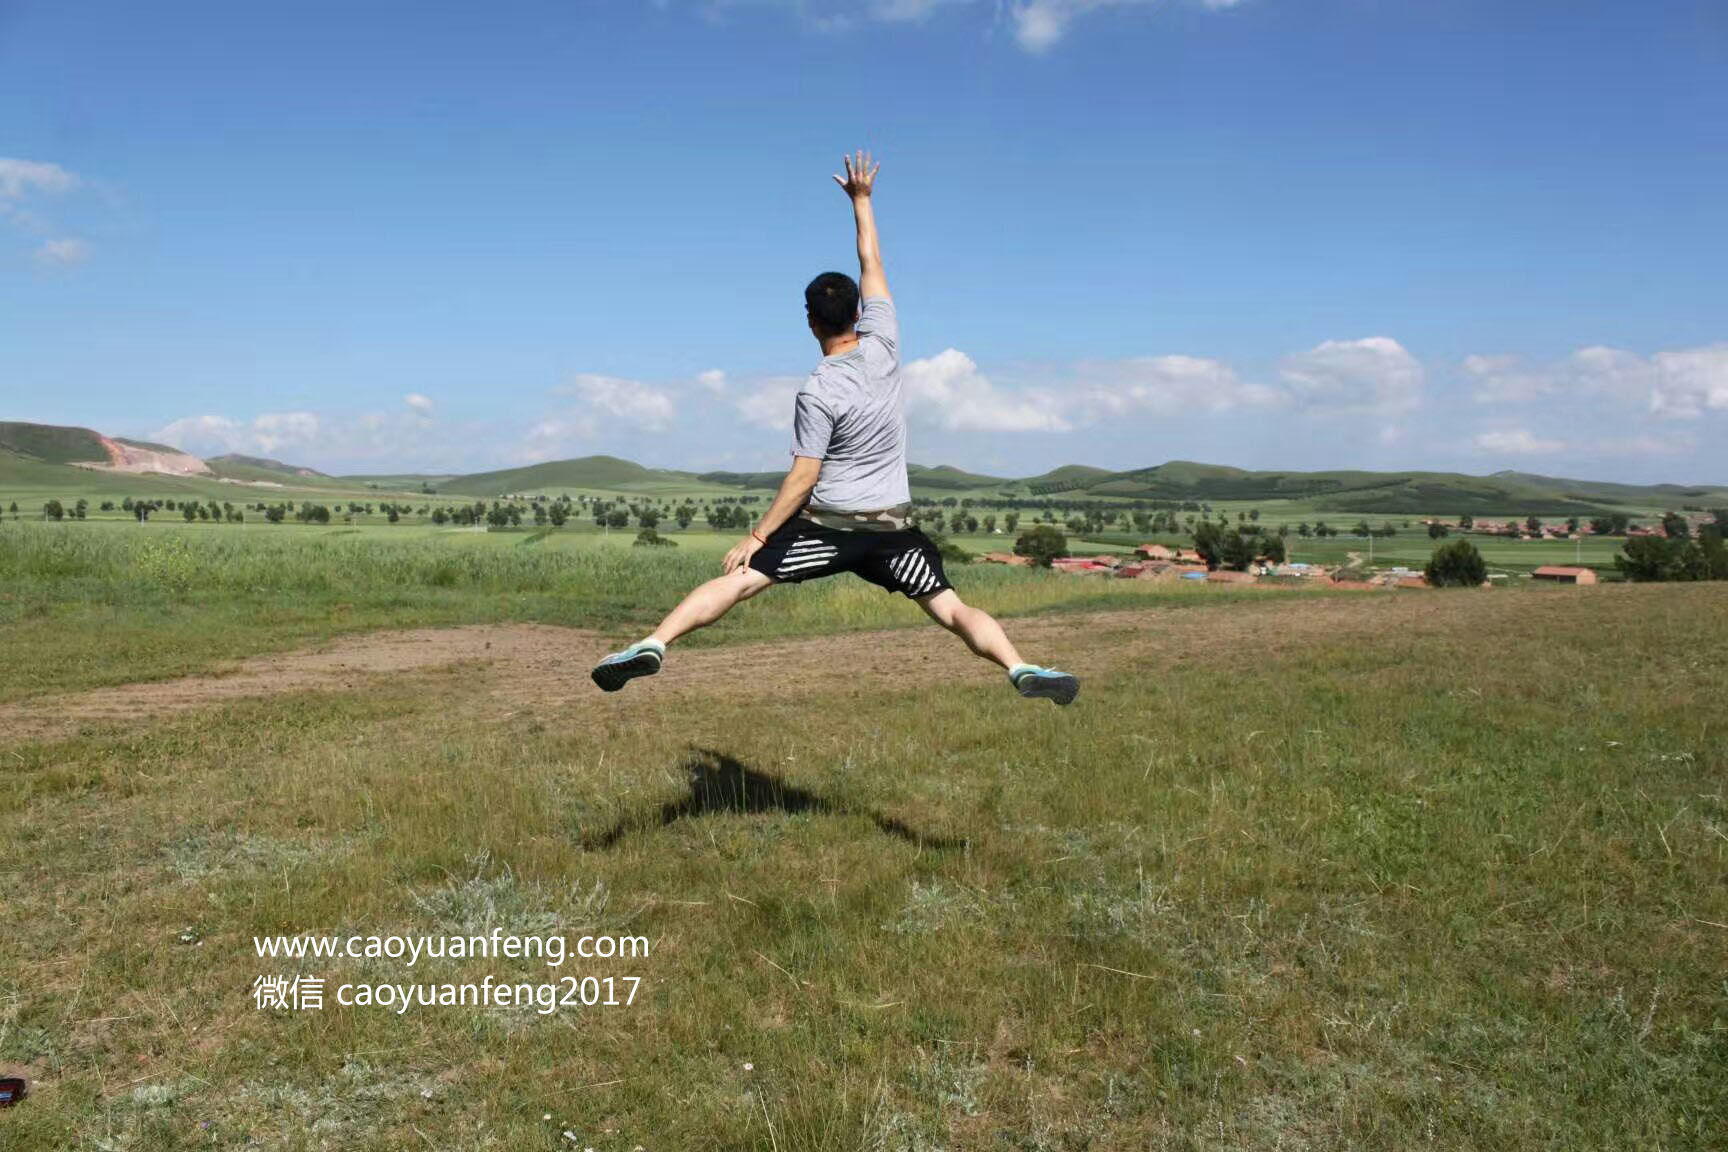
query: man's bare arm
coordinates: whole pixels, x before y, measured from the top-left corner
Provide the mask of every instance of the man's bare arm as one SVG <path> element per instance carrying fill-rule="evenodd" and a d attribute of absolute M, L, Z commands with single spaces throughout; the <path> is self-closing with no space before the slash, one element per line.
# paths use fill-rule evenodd
<path fill-rule="evenodd" d="M 723 570 L 727 573 L 746 567 L 751 557 L 771 534 L 797 514 L 808 500 L 820 476 L 821 460 L 811 457 L 797 456 L 783 481 L 775 498 L 750 535 L 733 548 L 725 559 Z"/>
<path fill-rule="evenodd" d="M 844 159 L 845 177 L 837 174 L 833 177 L 851 199 L 855 214 L 860 272 L 859 284 L 861 298 L 890 297 L 881 255 L 873 210 L 872 195 L 874 182 L 881 165 L 873 162 L 868 153 L 861 151 Z"/>

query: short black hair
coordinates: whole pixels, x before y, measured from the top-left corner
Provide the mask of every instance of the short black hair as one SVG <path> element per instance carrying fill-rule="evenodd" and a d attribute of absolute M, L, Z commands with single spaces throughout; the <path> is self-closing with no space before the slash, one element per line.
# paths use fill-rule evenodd
<path fill-rule="evenodd" d="M 852 329 L 857 319 L 860 295 L 857 283 L 848 275 L 838 272 L 825 272 L 813 279 L 806 288 L 805 295 L 808 316 L 822 336 L 838 336 Z"/>

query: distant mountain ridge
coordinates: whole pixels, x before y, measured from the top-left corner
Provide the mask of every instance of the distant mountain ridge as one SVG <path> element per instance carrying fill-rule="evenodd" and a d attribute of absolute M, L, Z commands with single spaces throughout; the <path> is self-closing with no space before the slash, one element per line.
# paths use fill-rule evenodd
<path fill-rule="evenodd" d="M 219 475 L 233 474 L 240 471 L 268 473 L 279 476 L 330 479 L 326 474 L 310 468 L 288 464 L 274 459 L 234 453 L 207 458 L 206 462 Z"/>
<path fill-rule="evenodd" d="M 174 447 L 131 438 L 109 437 L 88 428 L 45 425 L 17 422 L 0 422 L 0 452 L 38 463 L 128 473 L 197 476 L 210 474 L 210 469 L 201 459 Z"/>
<path fill-rule="evenodd" d="M 1728 505 L 1728 485 L 1639 485 L 1551 477 L 1511 470 L 1484 476 L 1424 471 L 1399 472 L 1254 470 L 1179 460 L 1136 469 L 1112 470 L 1084 464 L 1065 465 L 1033 477 L 1004 478 L 946 466 L 909 465 L 909 478 L 914 495 L 938 500 L 961 495 L 984 498 L 1119 499 L 1191 502 L 1300 500 L 1318 510 L 1373 515 L 1524 513 L 1539 515 L 1590 515 L 1627 507 L 1673 508 Z M 469 474 L 328 475 L 315 469 L 264 457 L 230 453 L 204 460 L 174 447 L 131 438 L 106 436 L 89 428 L 0 421 L 0 485 L 26 472 L 38 486 L 59 467 L 280 488 L 425 492 L 482 499 L 565 490 L 652 494 L 774 490 L 782 472 L 687 471 L 651 468 L 619 457 L 597 455 Z"/>

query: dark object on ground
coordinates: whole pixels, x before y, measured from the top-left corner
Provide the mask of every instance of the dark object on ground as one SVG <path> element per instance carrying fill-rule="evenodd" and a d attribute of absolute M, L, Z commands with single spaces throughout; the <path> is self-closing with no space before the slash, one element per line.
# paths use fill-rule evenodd
<path fill-rule="evenodd" d="M 13 1106 L 22 1100 L 28 1092 L 28 1082 L 22 1077 L 5 1077 L 0 1079 L 0 1108 Z"/>
<path fill-rule="evenodd" d="M 656 815 L 644 814 L 624 818 L 606 832 L 585 839 L 583 846 L 589 849 L 609 849 L 631 832 L 669 826 L 680 820 L 725 813 L 743 815 L 769 812 L 860 815 L 873 822 L 879 831 L 927 850 L 946 851 L 966 848 L 965 840 L 927 835 L 894 818 L 866 809 L 843 807 L 814 792 L 786 783 L 776 776 L 757 770 L 730 756 L 710 750 L 693 748 L 683 767 L 689 786 L 689 796 L 663 804 Z"/>

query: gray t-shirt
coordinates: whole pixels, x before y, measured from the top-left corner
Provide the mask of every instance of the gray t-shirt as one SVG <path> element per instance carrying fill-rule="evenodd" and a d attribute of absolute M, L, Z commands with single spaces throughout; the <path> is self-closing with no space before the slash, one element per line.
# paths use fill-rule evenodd
<path fill-rule="evenodd" d="M 883 510 L 909 503 L 906 439 L 896 313 L 889 297 L 865 298 L 856 328 L 860 343 L 845 353 L 824 358 L 801 387 L 795 401 L 792 455 L 823 460 L 811 501 L 811 508 L 853 512 Z"/>

